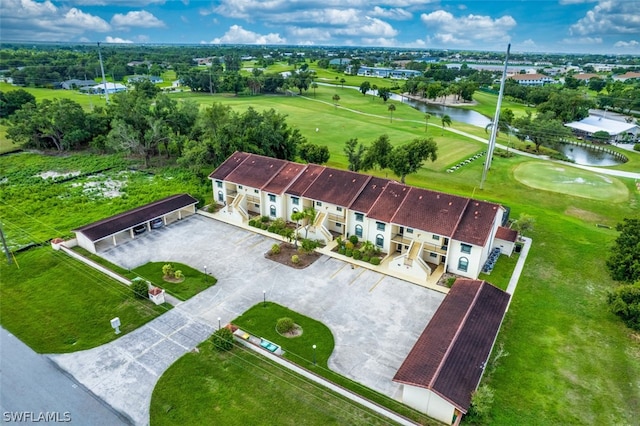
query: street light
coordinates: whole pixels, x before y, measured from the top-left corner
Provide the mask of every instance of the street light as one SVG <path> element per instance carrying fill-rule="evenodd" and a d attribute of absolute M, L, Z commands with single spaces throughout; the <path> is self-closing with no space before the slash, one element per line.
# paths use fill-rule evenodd
<path fill-rule="evenodd" d="M 315 344 L 312 346 L 313 350 L 313 364 L 316 365 L 316 346 Z"/>
<path fill-rule="evenodd" d="M 266 307 L 266 290 L 263 290 L 263 307 Z"/>
<path fill-rule="evenodd" d="M 218 317 L 218 330 L 220 330 L 221 326 L 221 317 Z"/>

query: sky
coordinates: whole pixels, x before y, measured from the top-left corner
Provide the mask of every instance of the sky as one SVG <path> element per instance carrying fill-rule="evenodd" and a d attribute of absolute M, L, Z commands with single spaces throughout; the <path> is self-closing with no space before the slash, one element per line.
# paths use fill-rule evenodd
<path fill-rule="evenodd" d="M 0 15 L 0 41 L 77 42 L 179 44 L 232 44 L 387 47 L 391 48 L 505 51 L 507 44 L 511 43 L 513 52 L 594 53 L 640 55 L 640 0 L 515 0 L 505 1 L 471 0 L 216 0 L 3 0 Z"/>

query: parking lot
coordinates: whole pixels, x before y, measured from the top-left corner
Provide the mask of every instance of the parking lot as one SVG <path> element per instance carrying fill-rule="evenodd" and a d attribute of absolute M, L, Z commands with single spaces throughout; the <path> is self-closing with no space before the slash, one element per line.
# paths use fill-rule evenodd
<path fill-rule="evenodd" d="M 443 299 L 444 294 L 366 269 L 352 268 L 350 264 L 324 255 L 308 268 L 300 270 L 287 267 L 263 257 L 276 240 L 199 215 L 195 215 L 166 227 L 149 231 L 132 240 L 99 253 L 106 259 L 126 268 L 134 268 L 148 262 L 181 262 L 211 274 L 219 280 L 217 284 L 178 306 L 167 314 L 179 321 L 183 318 L 194 326 L 196 340 L 217 326 L 219 316 L 225 325 L 254 305 L 262 302 L 263 297 L 322 322 L 332 331 L 335 339 L 335 349 L 329 361 L 330 369 L 389 396 L 396 397 L 400 386 L 390 381 Z M 161 317 L 142 327 L 152 329 L 133 332 L 144 340 L 148 335 L 171 340 L 176 330 L 185 330 L 180 323 L 172 324 L 172 331 L 158 330 Z M 112 353 L 131 351 L 127 356 L 121 356 L 122 363 L 135 362 L 138 357 L 149 356 L 140 346 L 163 347 L 151 341 L 129 342 L 130 349 L 120 348 Z M 100 361 L 100 356 L 76 364 L 84 376 L 101 386 L 99 379 L 91 371 Z M 154 378 L 126 384 L 122 393 L 126 395 L 126 386 L 135 387 L 135 394 L 141 394 L 140 384 L 144 383 L 152 389 L 161 372 L 153 371 Z M 158 364 L 165 368 L 194 342 L 185 341 L 179 349 Z M 95 392 L 118 408 L 118 401 L 112 401 L 115 383 L 108 392 Z M 72 366 L 70 354 L 62 356 L 59 363 Z M 133 405 L 126 397 L 120 404 Z M 127 413 L 135 419 L 143 418 L 133 413 Z M 154 356 L 163 356 L 161 350 Z"/>

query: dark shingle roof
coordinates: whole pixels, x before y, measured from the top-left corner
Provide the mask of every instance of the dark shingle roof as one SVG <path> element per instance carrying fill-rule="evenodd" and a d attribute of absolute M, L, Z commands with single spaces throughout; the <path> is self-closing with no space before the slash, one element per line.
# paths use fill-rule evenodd
<path fill-rule="evenodd" d="M 469 201 L 453 236 L 457 240 L 480 246 L 484 245 L 491 232 L 495 220 L 499 220 L 497 216 L 499 206 L 496 204 L 474 200 Z"/>
<path fill-rule="evenodd" d="M 345 207 L 350 206 L 365 185 L 371 177 L 370 176 L 348 171 L 329 168 L 325 168 L 320 174 L 302 194 L 304 197 Z"/>
<path fill-rule="evenodd" d="M 235 152 L 208 176 L 210 179 L 225 180 L 228 175 L 243 161 L 251 155 L 243 152 Z"/>
<path fill-rule="evenodd" d="M 390 182 L 389 180 L 376 177 L 372 177 L 368 182 L 355 200 L 349 208 L 357 212 L 366 213 L 370 210 L 386 186 Z"/>
<path fill-rule="evenodd" d="M 268 192 L 275 194 L 282 194 L 286 189 L 300 174 L 305 167 L 305 165 L 291 162 L 287 162 L 285 166 L 265 185 L 263 189 Z"/>
<path fill-rule="evenodd" d="M 367 213 L 367 217 L 389 223 L 401 205 L 407 195 L 410 191 L 411 187 L 395 182 L 389 182 L 375 202 Z"/>
<path fill-rule="evenodd" d="M 497 230 L 496 235 L 496 237 L 505 241 L 515 242 L 517 238 L 518 234 L 518 232 L 512 229 L 500 226 Z"/>
<path fill-rule="evenodd" d="M 296 196 L 301 196 L 306 190 L 317 178 L 322 172 L 326 167 L 313 164 L 308 164 L 304 170 L 299 176 L 296 181 L 292 183 L 286 191 L 286 193 Z"/>
<path fill-rule="evenodd" d="M 256 155 L 249 155 L 246 159 L 241 162 L 232 172 L 227 175 L 226 180 L 239 184 L 255 188 L 262 189 L 273 177 L 277 175 L 280 171 L 288 162 L 283 160 Z"/>
<path fill-rule="evenodd" d="M 510 296 L 505 292 L 484 281 L 463 279 L 457 279 L 442 303 L 393 378 L 397 382 L 429 389 L 436 393 L 453 404 L 465 414 L 470 404 L 471 395 L 478 385 L 504 316 Z"/>
<path fill-rule="evenodd" d="M 106 237 L 167 214 L 186 207 L 197 204 L 199 201 L 188 194 L 177 194 L 145 205 L 128 211 L 84 226 L 73 230 L 81 233 L 94 242 Z"/>
<path fill-rule="evenodd" d="M 466 205 L 469 199 L 453 195 L 417 188 L 411 188 L 404 201 L 392 219 L 392 222 L 413 228 L 423 230 L 437 234 L 451 237 L 454 232 Z"/>

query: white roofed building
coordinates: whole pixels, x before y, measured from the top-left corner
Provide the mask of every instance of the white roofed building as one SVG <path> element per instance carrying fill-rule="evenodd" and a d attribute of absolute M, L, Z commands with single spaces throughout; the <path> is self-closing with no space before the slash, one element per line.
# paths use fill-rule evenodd
<path fill-rule="evenodd" d="M 596 116 L 589 116 L 582 120 L 568 123 L 564 125 L 571 128 L 577 135 L 590 137 L 595 133 L 599 131 L 606 131 L 611 137 L 610 142 L 620 142 L 630 137 L 634 140 L 637 140 L 640 133 L 640 127 L 636 124 L 623 121 L 613 120 Z"/>

